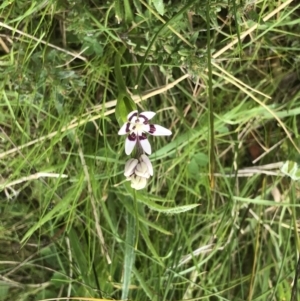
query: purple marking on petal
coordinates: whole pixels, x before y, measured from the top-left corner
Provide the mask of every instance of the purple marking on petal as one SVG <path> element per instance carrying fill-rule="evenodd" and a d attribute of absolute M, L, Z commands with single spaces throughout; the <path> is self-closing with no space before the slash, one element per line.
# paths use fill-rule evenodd
<path fill-rule="evenodd" d="M 149 111 L 144 111 L 146 112 L 142 112 L 139 116 L 141 116 L 146 120 L 148 121 L 153 118 L 156 114 L 155 112 Z"/>
<path fill-rule="evenodd" d="M 149 131 L 149 135 L 150 134 L 154 136 L 167 136 L 172 135 L 172 132 L 168 129 L 156 124 L 155 124 L 153 125 L 152 125 L 154 129 L 154 131 Z"/>
<path fill-rule="evenodd" d="M 148 124 L 149 123 L 149 119 L 145 116 L 142 114 L 141 115 L 140 113 L 139 118 L 143 119 L 143 123 L 142 121 L 143 124 Z"/>
<path fill-rule="evenodd" d="M 143 140 L 147 139 L 147 137 L 145 133 L 141 133 L 143 134 L 139 136 L 138 137 L 139 140 Z"/>
<path fill-rule="evenodd" d="M 126 125 L 126 132 L 129 133 L 130 131 L 130 125 L 129 121 Z"/>
<path fill-rule="evenodd" d="M 135 133 L 134 132 L 129 135 L 128 136 L 129 141 L 136 141 L 137 139 L 137 137 Z"/>
<path fill-rule="evenodd" d="M 156 129 L 154 124 L 150 124 L 150 126 L 149 133 L 152 134 L 156 131 Z"/>
<path fill-rule="evenodd" d="M 128 116 L 128 121 L 130 122 L 133 118 L 134 117 L 138 115 L 137 111 L 135 111 L 131 112 Z"/>

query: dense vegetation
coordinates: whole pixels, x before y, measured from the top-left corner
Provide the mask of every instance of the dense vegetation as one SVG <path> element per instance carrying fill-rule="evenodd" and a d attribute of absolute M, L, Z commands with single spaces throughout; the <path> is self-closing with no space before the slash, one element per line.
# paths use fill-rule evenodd
<path fill-rule="evenodd" d="M 300 251 L 299 228 L 299 179 L 298 164 L 300 157 L 299 121 L 300 107 L 300 5 L 298 1 L 198 0 L 124 0 L 107 1 L 85 0 L 5 0 L 0 3 L 0 67 L 1 71 L 0 118 L 0 301 L 81 300 L 130 300 L 177 301 L 182 300 L 275 301 L 297 301 L 300 295 L 297 289 L 298 255 Z M 151 160 L 154 172 L 145 189 L 133 190 L 124 176 L 124 165 L 129 158 L 124 151 L 125 137 L 117 134 L 132 105 L 136 101 L 139 112 L 152 111 L 157 114 L 150 120 L 172 131 L 172 136 L 148 137 L 152 147 Z"/>

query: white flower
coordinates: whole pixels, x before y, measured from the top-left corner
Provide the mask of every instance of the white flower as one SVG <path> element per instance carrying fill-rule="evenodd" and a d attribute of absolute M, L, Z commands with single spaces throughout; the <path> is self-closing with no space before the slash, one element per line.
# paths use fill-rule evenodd
<path fill-rule="evenodd" d="M 139 190 L 145 188 L 147 184 L 147 180 L 146 178 L 134 175 L 133 174 L 130 178 L 131 182 L 131 187 L 137 190 Z"/>
<path fill-rule="evenodd" d="M 137 173 L 139 172 L 140 173 L 142 172 L 148 179 L 151 176 L 153 176 L 153 167 L 151 162 L 148 157 L 144 154 L 143 153 L 140 157 L 140 162 L 136 167 L 136 174 L 141 176 L 142 175 Z"/>
<path fill-rule="evenodd" d="M 124 176 L 129 177 L 134 174 L 141 177 L 150 178 L 153 174 L 153 167 L 150 160 L 149 159 L 145 154 L 142 154 L 139 159 L 140 160 L 132 158 L 127 161 L 125 165 Z"/>
<path fill-rule="evenodd" d="M 137 143 L 141 146 L 145 153 L 151 155 L 151 146 L 149 142 L 145 133 L 155 136 L 167 136 L 172 134 L 171 131 L 159 125 L 149 123 L 149 120 L 154 117 L 156 113 L 149 111 L 143 112 L 139 114 L 138 111 L 134 111 L 127 115 L 127 121 L 121 128 L 117 134 L 122 135 L 128 134 L 125 143 L 125 153 L 129 156 Z"/>
<path fill-rule="evenodd" d="M 124 176 L 129 177 L 134 173 L 136 167 L 139 162 L 137 159 L 130 159 L 126 162 L 125 167 Z"/>
<path fill-rule="evenodd" d="M 131 187 L 137 190 L 139 190 L 145 188 L 147 181 L 153 174 L 153 167 L 148 157 L 144 154 L 142 154 L 139 159 L 140 160 L 131 158 L 127 161 L 125 165 L 125 169 L 124 174 L 127 178 L 127 180 L 131 181 Z"/>

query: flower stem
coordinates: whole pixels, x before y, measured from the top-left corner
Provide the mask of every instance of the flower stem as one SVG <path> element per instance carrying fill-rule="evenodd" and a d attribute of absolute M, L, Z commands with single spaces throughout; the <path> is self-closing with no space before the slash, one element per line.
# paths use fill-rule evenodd
<path fill-rule="evenodd" d="M 129 289 L 131 281 L 131 276 L 134 265 L 135 259 L 135 248 L 134 248 L 136 232 L 136 219 L 128 210 L 126 214 L 127 225 L 125 243 L 124 265 L 123 271 L 124 271 L 123 277 L 122 294 L 121 299 L 124 300 L 128 299 Z M 135 198 L 135 191 L 134 193 L 134 200 Z"/>

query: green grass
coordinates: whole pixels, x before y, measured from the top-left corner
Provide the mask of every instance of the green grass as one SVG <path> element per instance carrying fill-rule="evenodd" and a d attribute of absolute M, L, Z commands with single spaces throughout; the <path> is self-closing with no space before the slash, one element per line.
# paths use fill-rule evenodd
<path fill-rule="evenodd" d="M 119 0 L 111 1 L 54 1 L 3 0 L 0 5 L 0 234 L 0 301 L 83 300 L 128 300 L 178 301 L 182 300 L 273 301 L 296 301 L 300 296 L 297 287 L 298 255 L 300 251 L 299 228 L 299 180 L 297 164 L 292 180 L 292 170 L 280 170 L 285 161 L 300 163 L 299 127 L 300 5 L 297 1 L 240 1 L 236 0 L 204 1 Z M 125 110 L 125 96 L 134 99 L 140 111 L 156 111 L 154 122 L 172 130 L 172 137 L 149 137 L 153 152 L 151 158 L 155 173 L 144 190 L 134 191 L 123 175 L 125 162 L 130 158 L 124 152 L 125 137 L 117 135 Z M 123 108 L 115 115 L 116 104 Z"/>

